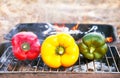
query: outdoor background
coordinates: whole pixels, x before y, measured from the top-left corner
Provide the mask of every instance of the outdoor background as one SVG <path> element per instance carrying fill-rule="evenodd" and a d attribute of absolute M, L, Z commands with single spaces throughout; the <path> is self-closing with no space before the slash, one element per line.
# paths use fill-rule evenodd
<path fill-rule="evenodd" d="M 0 0 L 0 42 L 3 42 L 4 40 L 3 38 L 4 34 L 8 33 L 16 24 L 23 23 L 41 23 L 45 22 L 56 23 L 77 23 L 94 24 L 108 24 L 112 25 L 117 28 L 117 32 L 119 37 L 120 31 L 120 0 Z"/>

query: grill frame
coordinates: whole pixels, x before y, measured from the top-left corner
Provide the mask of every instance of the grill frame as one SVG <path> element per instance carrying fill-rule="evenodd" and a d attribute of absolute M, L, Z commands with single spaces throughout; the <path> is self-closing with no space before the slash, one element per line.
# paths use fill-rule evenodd
<path fill-rule="evenodd" d="M 69 71 L 51 71 L 53 70 L 47 71 L 0 71 L 0 76 L 3 78 L 9 76 L 11 78 L 15 77 L 18 78 L 20 78 L 17 76 L 20 76 L 24 74 L 23 78 L 26 77 L 33 78 L 34 76 L 39 77 L 37 76 L 46 78 L 50 77 L 57 78 L 55 77 L 61 78 L 62 77 L 69 78 L 69 77 L 73 78 L 77 78 L 81 77 L 85 78 L 88 77 L 86 78 L 97 77 L 99 78 L 104 77 L 119 78 L 120 75 L 120 68 L 118 69 L 119 71 L 117 72 L 89 72 L 91 71 L 85 72 L 75 72 L 71 71 L 73 72 Z M 114 28 L 113 33 L 116 39 L 115 40 L 113 43 L 108 43 L 108 46 L 111 47 L 115 47 L 117 51 L 118 55 L 118 58 L 120 58 L 120 55 L 118 50 L 116 46 L 117 45 L 112 44 L 115 43 L 117 40 L 117 35 L 115 31 L 116 31 L 116 28 Z M 11 45 L 9 41 L 8 42 L 1 44 L 0 43 L 1 46 L 5 44 L 9 44 L 6 46 L 7 47 L 2 50 L 3 52 L 4 54 L 4 52 L 8 47 L 9 46 Z M 99 25 L 97 24 L 90 24 L 90 26 L 92 25 L 96 26 L 94 25 Z M 111 25 L 103 25 L 106 26 L 110 26 L 111 28 Z M 8 33 L 5 37 L 5 40 L 7 35 L 8 37 Z M 19 25 L 22 25 L 20 24 L 16 26 L 19 27 Z M 14 30 L 9 31 L 11 32 Z M 11 38 L 7 39 L 10 40 L 10 39 Z M 100 26 L 102 26 L 101 24 Z"/>

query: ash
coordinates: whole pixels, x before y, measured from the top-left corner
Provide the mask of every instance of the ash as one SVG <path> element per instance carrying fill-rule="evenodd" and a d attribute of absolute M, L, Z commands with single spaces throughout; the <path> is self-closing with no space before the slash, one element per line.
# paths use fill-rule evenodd
<path fill-rule="evenodd" d="M 102 63 L 97 61 L 95 62 L 91 61 L 93 62 L 90 62 L 86 64 L 76 65 L 67 69 L 67 71 L 80 72 L 115 72 L 116 70 L 117 69 L 113 66 L 115 65 L 111 66 L 106 65 L 106 63 Z"/>

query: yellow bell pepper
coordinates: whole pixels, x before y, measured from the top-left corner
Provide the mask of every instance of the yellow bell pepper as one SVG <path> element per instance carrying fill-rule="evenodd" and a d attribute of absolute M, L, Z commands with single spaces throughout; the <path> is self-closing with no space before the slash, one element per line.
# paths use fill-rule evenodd
<path fill-rule="evenodd" d="M 68 34 L 66 33 L 59 33 L 55 35 L 51 35 L 46 38 L 42 44 L 41 49 L 41 57 L 42 59 L 45 64 L 52 68 L 59 68 L 61 66 L 65 67 L 69 67 L 73 65 L 78 59 L 79 55 L 79 49 L 76 43 L 75 42 L 74 38 Z"/>

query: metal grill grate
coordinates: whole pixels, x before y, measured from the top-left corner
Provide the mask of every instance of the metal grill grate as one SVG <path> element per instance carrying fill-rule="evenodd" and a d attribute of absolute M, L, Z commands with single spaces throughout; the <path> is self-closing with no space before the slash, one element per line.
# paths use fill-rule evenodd
<path fill-rule="evenodd" d="M 1 57 L 0 60 L 0 72 L 15 72 L 13 71 L 18 72 L 31 72 L 29 71 L 36 72 L 36 71 L 39 72 L 37 71 L 44 72 L 53 72 L 51 71 L 60 72 L 85 72 L 83 73 L 89 72 L 93 72 L 98 73 L 96 72 L 100 73 L 99 72 L 101 73 L 106 72 L 120 72 L 120 68 L 119 66 L 120 64 L 119 59 L 120 61 L 120 56 L 118 50 L 116 46 L 109 46 L 108 45 L 109 49 L 107 53 L 101 60 L 97 60 L 91 61 L 86 59 L 82 57 L 82 56 L 81 54 L 78 60 L 75 65 L 74 65 L 71 67 L 67 68 L 61 67 L 57 69 L 50 68 L 44 64 L 40 57 L 39 57 L 36 59 L 32 61 L 20 61 L 15 58 L 12 53 L 12 46 L 9 46 L 5 51 Z"/>

